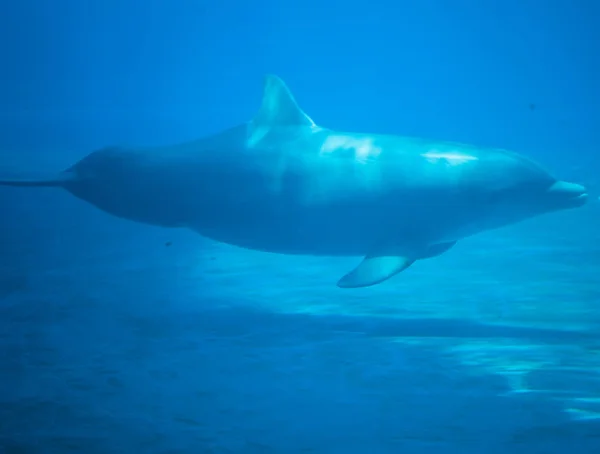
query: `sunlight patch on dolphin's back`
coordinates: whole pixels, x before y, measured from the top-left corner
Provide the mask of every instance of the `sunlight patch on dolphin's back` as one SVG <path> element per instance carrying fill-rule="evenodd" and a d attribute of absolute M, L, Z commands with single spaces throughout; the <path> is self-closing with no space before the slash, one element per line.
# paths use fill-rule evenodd
<path fill-rule="evenodd" d="M 451 151 L 439 151 L 435 149 L 432 149 L 422 154 L 423 157 L 426 158 L 429 162 L 436 163 L 440 161 L 444 161 L 446 163 L 451 166 L 455 166 L 464 164 L 470 161 L 475 161 L 479 159 L 479 158 L 470 154 L 459 151 L 461 150 Z"/>
<path fill-rule="evenodd" d="M 321 155 L 327 155 L 335 152 L 350 153 L 357 162 L 365 163 L 371 159 L 380 156 L 382 149 L 377 145 L 376 145 L 373 139 L 368 137 L 357 137 L 349 135 L 339 134 L 331 134 L 324 141 L 319 151 Z"/>

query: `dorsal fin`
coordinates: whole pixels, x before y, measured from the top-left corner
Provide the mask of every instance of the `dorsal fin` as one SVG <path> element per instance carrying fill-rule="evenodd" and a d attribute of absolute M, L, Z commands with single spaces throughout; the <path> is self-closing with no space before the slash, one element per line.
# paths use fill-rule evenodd
<path fill-rule="evenodd" d="M 266 75 L 264 83 L 264 87 L 261 107 L 253 119 L 250 123 L 249 138 L 249 143 L 256 143 L 269 132 L 270 129 L 279 126 L 301 126 L 314 127 L 316 126 L 312 119 L 302 111 L 296 102 L 292 94 L 284 82 L 278 77 L 274 75 Z"/>

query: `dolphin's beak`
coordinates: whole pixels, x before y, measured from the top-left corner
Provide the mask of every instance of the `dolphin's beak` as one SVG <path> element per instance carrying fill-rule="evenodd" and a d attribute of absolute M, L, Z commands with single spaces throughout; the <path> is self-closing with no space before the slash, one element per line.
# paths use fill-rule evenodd
<path fill-rule="evenodd" d="M 588 200 L 589 196 L 584 186 L 574 183 L 563 181 L 557 181 L 548 189 L 548 193 L 556 204 L 565 207 L 563 208 L 578 207 L 584 205 Z"/>

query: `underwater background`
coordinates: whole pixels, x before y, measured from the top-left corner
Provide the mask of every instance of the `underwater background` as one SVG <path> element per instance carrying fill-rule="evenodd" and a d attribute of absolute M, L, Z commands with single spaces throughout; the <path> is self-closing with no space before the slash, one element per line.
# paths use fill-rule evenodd
<path fill-rule="evenodd" d="M 443 256 L 420 262 L 384 285 L 343 291 L 334 283 L 357 262 L 352 258 L 293 257 L 248 251 L 212 242 L 191 232 L 152 227 L 114 218 L 60 190 L 0 188 L 0 454 L 43 453 L 261 453 L 406 453 L 600 453 L 600 204 L 556 213 L 464 240 Z M 279 74 L 315 123 L 335 129 L 420 136 L 512 149 L 530 156 L 566 180 L 580 182 L 600 195 L 600 51 L 600 3 L 591 1 L 363 1 L 21 0 L 0 3 L 0 169 L 62 170 L 94 149 L 109 145 L 161 145 L 199 138 L 251 119 L 259 106 L 264 74 Z"/>

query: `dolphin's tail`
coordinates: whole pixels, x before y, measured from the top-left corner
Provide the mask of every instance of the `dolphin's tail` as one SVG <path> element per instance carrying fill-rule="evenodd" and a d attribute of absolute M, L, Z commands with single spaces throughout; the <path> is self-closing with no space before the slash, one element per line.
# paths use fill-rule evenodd
<path fill-rule="evenodd" d="M 73 177 L 65 171 L 61 173 L 45 174 L 32 174 L 24 175 L 0 174 L 0 186 L 32 187 L 61 187 Z"/>

